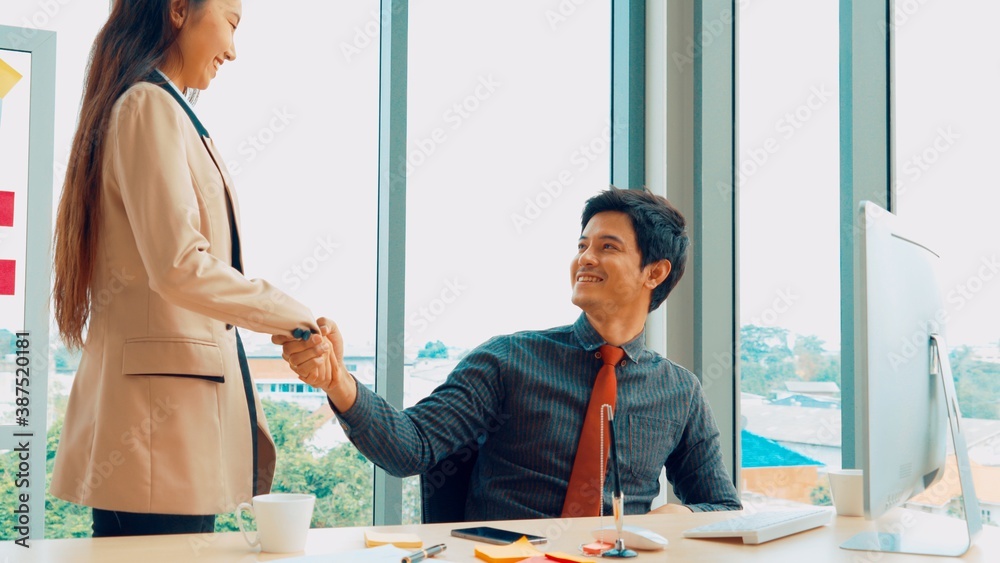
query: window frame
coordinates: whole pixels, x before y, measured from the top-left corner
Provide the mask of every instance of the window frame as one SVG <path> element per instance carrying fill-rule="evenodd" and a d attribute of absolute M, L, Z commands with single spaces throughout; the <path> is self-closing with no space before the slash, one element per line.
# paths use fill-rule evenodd
<path fill-rule="evenodd" d="M 696 248 L 690 270 L 664 306 L 649 316 L 647 346 L 692 369 L 701 380 L 720 428 L 724 460 L 739 488 L 738 312 L 738 192 L 735 188 L 736 90 L 737 0 L 690 0 L 664 3 L 641 0 L 612 0 L 612 123 L 626 122 L 625 133 L 612 138 L 611 184 L 632 189 L 646 187 L 671 199 L 690 219 L 690 233 Z M 405 265 L 408 0 L 381 0 L 377 310 L 375 390 L 395 406 L 402 408 Z M 854 207 L 862 199 L 871 199 L 891 209 L 891 0 L 881 3 L 841 0 L 841 225 L 853 225 Z M 32 142 L 31 186 L 46 186 L 32 190 L 36 209 L 46 209 L 49 215 L 30 222 L 29 250 L 49 253 L 51 227 L 52 166 L 43 164 L 40 147 L 51 146 L 54 126 L 55 32 L 37 31 L 29 43 L 32 54 L 32 80 L 41 86 L 32 90 Z M 844 467 L 853 465 L 853 353 L 854 295 L 858 288 L 854 265 L 854 228 L 841 228 L 841 240 Z M 399 524 L 402 517 L 402 481 L 375 467 L 373 494 L 374 525 Z M 47 307 L 36 307 L 30 321 L 34 341 L 48 335 Z M 50 260 L 35 259 L 25 273 L 35 279 L 50 279 Z M 35 482 L 32 498 L 34 513 L 44 513 L 44 480 Z M 685 56 L 691 37 L 699 38 L 690 66 L 679 65 L 672 55 Z M 26 288 L 26 300 L 48 302 L 47 290 Z M 0 49 L 25 50 L 24 44 L 12 49 L 4 42 L 14 28 L 0 25 Z M 33 381 L 33 389 L 47 389 L 48 372 Z M 32 529 L 32 538 L 44 537 L 44 524 Z"/>
<path fill-rule="evenodd" d="M 665 177 L 668 195 L 690 218 L 694 249 L 690 290 L 683 280 L 669 300 L 671 312 L 666 321 L 667 345 L 672 360 L 690 367 L 700 379 L 720 429 L 723 458 L 741 491 L 739 430 L 738 251 L 739 191 L 735 180 L 738 128 L 736 73 L 739 0 L 691 0 L 671 4 L 664 10 L 650 10 L 648 51 L 651 55 L 650 81 L 652 86 L 648 108 L 665 107 L 665 118 L 652 109 L 646 121 L 652 150 L 646 166 L 652 177 Z M 869 199 L 893 212 L 892 71 L 893 42 L 891 17 L 895 0 L 874 3 L 861 0 L 840 0 L 840 139 L 841 177 L 840 195 L 842 407 L 842 467 L 854 467 L 855 420 L 854 399 L 856 293 L 862 289 L 857 272 L 855 210 L 861 200 Z M 664 40 L 668 47 L 661 56 L 654 47 Z M 663 83 L 671 85 L 672 96 L 658 90 Z M 693 72 L 686 71 L 687 54 Z"/>
<path fill-rule="evenodd" d="M 30 522 L 29 539 L 44 539 L 47 479 L 44 456 L 38 454 L 47 450 L 47 437 L 49 363 L 49 309 L 50 287 L 48 283 L 32 284 L 29 280 L 51 280 L 51 254 L 53 186 L 56 74 L 56 32 L 0 25 L 0 50 L 24 52 L 31 54 L 31 78 L 28 163 L 28 204 L 26 222 L 26 250 L 24 262 L 25 331 L 30 334 L 32 356 L 27 396 L 36 398 L 30 404 L 29 424 L 25 426 L 9 425 L 0 426 L 0 449 L 11 450 L 20 443 L 27 442 L 29 451 L 36 452 L 31 457 L 34 470 L 27 487 L 19 489 L 28 495 L 28 511 L 37 516 Z"/>
<path fill-rule="evenodd" d="M 403 366 L 406 222 L 406 162 L 408 22 L 408 0 L 381 0 L 379 180 L 377 306 L 375 392 L 396 408 L 403 408 L 404 373 Z M 612 106 L 609 110 L 613 124 L 625 123 L 623 133 L 613 135 L 611 143 L 612 169 L 610 181 L 620 187 L 639 189 L 645 184 L 645 105 L 646 0 L 612 0 Z M 402 479 L 390 476 L 376 465 L 373 498 L 375 525 L 396 525 L 402 523 Z"/>
<path fill-rule="evenodd" d="M 840 89 L 841 111 L 840 117 L 841 199 L 840 207 L 841 332 L 842 467 L 856 469 L 855 436 L 859 414 L 855 409 L 855 374 L 863 367 L 855 353 L 856 337 L 855 328 L 860 306 L 855 297 L 865 290 L 856 266 L 861 260 L 856 242 L 859 229 L 856 210 L 862 200 L 869 200 L 894 213 L 892 165 L 893 156 L 892 129 L 892 17 L 894 0 L 877 3 L 860 0 L 840 0 Z"/>

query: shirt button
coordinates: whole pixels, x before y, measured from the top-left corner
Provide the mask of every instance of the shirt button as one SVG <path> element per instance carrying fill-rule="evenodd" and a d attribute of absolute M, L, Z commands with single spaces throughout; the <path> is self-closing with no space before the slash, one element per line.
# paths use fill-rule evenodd
<path fill-rule="evenodd" d="M 595 357 L 599 359 L 601 358 L 601 354 L 600 352 L 596 352 L 595 355 Z"/>
<path fill-rule="evenodd" d="M 627 362 L 624 360 L 623 360 L 620 365 L 623 367 L 625 367 Z"/>

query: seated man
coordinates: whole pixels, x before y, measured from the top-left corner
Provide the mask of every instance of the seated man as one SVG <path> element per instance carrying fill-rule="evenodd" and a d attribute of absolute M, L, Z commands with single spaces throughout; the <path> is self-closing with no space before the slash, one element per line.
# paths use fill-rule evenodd
<path fill-rule="evenodd" d="M 722 461 L 716 424 L 696 376 L 645 347 L 644 326 L 648 313 L 660 305 L 683 274 L 689 242 L 683 217 L 667 200 L 647 192 L 612 188 L 588 200 L 582 215 L 582 233 L 570 269 L 573 301 L 583 312 L 573 325 L 494 337 L 469 353 L 439 387 L 413 407 L 398 411 L 353 378 L 343 364 L 343 340 L 335 325 L 321 318 L 322 333 L 305 342 L 274 336 L 273 341 L 284 346 L 283 356 L 305 382 L 325 390 L 351 441 L 364 455 L 391 474 L 400 477 L 425 473 L 436 463 L 469 444 L 479 444 L 479 456 L 472 474 L 466 506 L 466 520 L 485 520 L 597 515 L 604 501 L 604 514 L 610 514 L 610 485 L 600 494 L 607 458 L 607 417 L 601 415 L 603 403 L 613 406 L 626 513 L 647 513 L 659 490 L 658 478 L 662 467 L 683 505 L 665 505 L 656 512 L 676 512 L 741 509 L 740 500 Z"/>

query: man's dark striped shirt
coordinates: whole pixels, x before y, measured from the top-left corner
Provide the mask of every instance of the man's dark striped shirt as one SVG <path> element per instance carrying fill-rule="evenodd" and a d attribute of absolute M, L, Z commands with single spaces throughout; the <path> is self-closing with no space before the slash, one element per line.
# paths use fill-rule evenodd
<path fill-rule="evenodd" d="M 425 474 L 438 461 L 466 446 L 479 451 L 466 504 L 466 520 L 488 520 L 560 516 L 592 386 L 602 363 L 595 355 L 604 341 L 582 313 L 576 324 L 540 331 L 528 331 L 495 337 L 469 353 L 435 391 L 415 405 L 400 412 L 362 385 L 358 385 L 357 401 L 349 411 L 338 415 L 350 439 L 365 456 L 394 476 Z M 644 347 L 644 333 L 623 346 L 626 358 L 616 368 L 618 390 L 615 423 L 627 513 L 646 513 L 659 491 L 658 477 L 663 467 L 679 500 L 695 511 L 740 509 L 742 505 L 721 457 L 717 427 L 696 376 Z M 606 482 L 605 513 L 610 514 L 610 489 Z"/>

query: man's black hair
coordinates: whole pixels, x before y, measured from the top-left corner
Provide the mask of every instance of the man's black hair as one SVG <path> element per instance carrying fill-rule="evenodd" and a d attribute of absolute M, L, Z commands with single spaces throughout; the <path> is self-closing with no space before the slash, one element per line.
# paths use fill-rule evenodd
<path fill-rule="evenodd" d="M 641 257 L 641 268 L 664 259 L 670 261 L 671 269 L 666 279 L 652 291 L 649 311 L 653 311 L 664 301 L 683 275 L 690 241 L 686 231 L 686 222 L 683 216 L 666 198 L 653 194 L 644 188 L 640 190 L 619 189 L 612 187 L 587 200 L 582 215 L 581 229 L 585 229 L 589 222 L 596 214 L 609 211 L 622 212 L 629 216 L 634 230 Z"/>

